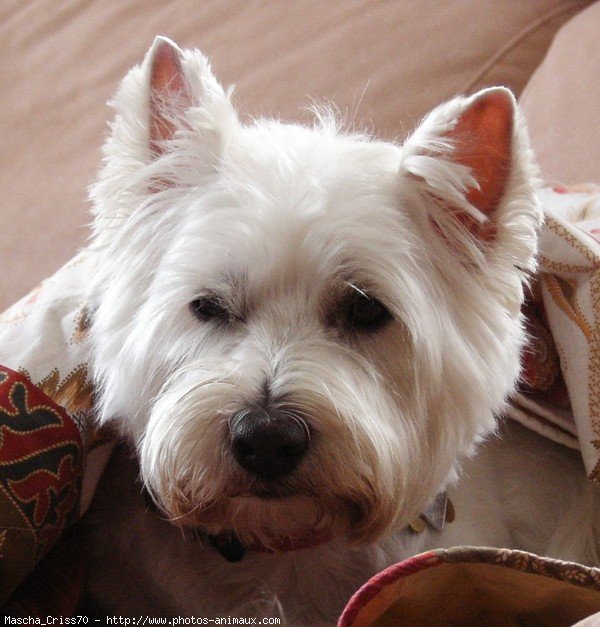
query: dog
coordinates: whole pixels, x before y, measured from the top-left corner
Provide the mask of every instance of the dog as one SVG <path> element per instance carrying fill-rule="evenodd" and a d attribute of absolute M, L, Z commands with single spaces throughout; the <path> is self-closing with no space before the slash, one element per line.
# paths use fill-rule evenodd
<path fill-rule="evenodd" d="M 536 267 L 537 235 L 543 216 L 535 194 L 536 171 L 524 123 L 510 90 L 496 87 L 450 101 L 433 110 L 401 146 L 344 128 L 327 107 L 316 107 L 311 127 L 260 119 L 243 124 L 205 57 L 159 36 L 142 62 L 125 77 L 113 101 L 116 117 L 104 149 L 105 165 L 91 191 L 95 224 L 89 252 L 95 268 L 88 290 L 92 360 L 98 424 L 111 427 L 123 441 L 103 477 L 87 519 L 91 568 L 88 596 L 101 608 L 123 615 L 277 616 L 294 625 L 333 624 L 350 596 L 372 575 L 388 565 L 428 548 L 465 544 L 513 547 L 588 563 L 598 562 L 598 529 L 590 513 L 595 496 L 574 453 L 499 419 L 519 379 L 521 352 L 527 340 L 521 308 L 526 283 Z M 448 494 L 455 511 L 455 522 L 444 524 L 449 517 Z M 414 520 L 429 520 L 425 529 L 415 529 Z"/>

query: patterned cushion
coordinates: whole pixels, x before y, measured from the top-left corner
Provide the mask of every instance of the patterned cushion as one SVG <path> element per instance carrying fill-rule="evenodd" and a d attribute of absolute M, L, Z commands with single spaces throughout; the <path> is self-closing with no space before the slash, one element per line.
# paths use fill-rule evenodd
<path fill-rule="evenodd" d="M 600 610 L 600 569 L 590 568 L 576 564 L 543 558 L 526 552 L 472 547 L 457 547 L 427 552 L 390 567 L 369 580 L 349 601 L 338 623 L 338 627 L 364 627 L 368 626 L 411 627 L 435 625 L 463 625 L 486 627 L 520 625 L 568 626 Z"/>
<path fill-rule="evenodd" d="M 0 578 L 0 599 L 6 598 L 23 578 L 54 544 L 64 528 L 77 519 L 83 456 L 81 435 L 66 411 L 36 386 L 24 375 L 0 366 L 0 563 L 3 572 Z"/>

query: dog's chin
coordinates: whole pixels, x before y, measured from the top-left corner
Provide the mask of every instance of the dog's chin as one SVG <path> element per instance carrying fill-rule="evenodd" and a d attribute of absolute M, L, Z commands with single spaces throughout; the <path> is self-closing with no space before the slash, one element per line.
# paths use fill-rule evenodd
<path fill-rule="evenodd" d="M 230 497 L 222 503 L 218 513 L 214 510 L 199 513 L 194 525 L 208 535 L 216 537 L 225 536 L 234 536 L 245 548 L 279 552 L 311 547 L 345 534 L 347 526 L 346 517 L 327 508 L 316 498 L 302 495 L 279 497 L 252 494 Z"/>

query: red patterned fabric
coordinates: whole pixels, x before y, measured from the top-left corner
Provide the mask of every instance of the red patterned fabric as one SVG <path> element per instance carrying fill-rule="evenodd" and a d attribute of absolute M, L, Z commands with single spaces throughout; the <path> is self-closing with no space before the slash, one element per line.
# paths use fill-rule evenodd
<path fill-rule="evenodd" d="M 82 469 L 82 442 L 80 432 L 68 413 L 22 374 L 0 365 L 0 569 L 3 575 L 0 579 L 0 602 L 8 596 L 23 578 L 41 559 L 55 543 L 65 528 L 77 518 Z"/>

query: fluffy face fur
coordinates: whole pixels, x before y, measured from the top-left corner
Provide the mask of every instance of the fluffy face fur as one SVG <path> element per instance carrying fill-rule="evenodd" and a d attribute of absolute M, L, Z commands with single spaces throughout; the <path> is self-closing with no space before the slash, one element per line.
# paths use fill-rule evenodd
<path fill-rule="evenodd" d="M 402 146 L 343 131 L 328 113 L 320 112 L 311 128 L 268 120 L 240 123 L 228 95 L 215 80 L 205 57 L 159 38 L 143 62 L 125 78 L 113 103 L 117 113 L 105 151 L 105 166 L 92 192 L 95 209 L 94 252 L 98 269 L 91 285 L 93 372 L 99 392 L 99 420 L 111 423 L 137 447 L 143 482 L 173 523 L 198 527 L 210 534 L 235 533 L 245 545 L 256 542 L 276 549 L 284 544 L 337 535 L 362 544 L 405 526 L 453 479 L 460 462 L 490 430 L 519 374 L 519 354 L 525 338 L 520 311 L 523 277 L 533 269 L 540 212 L 533 193 L 531 155 L 513 97 L 503 88 L 453 100 L 433 111 Z M 232 417 L 257 408 L 294 414 L 309 431 L 309 449 L 292 473 L 276 479 L 260 478 L 242 468 L 231 451 Z M 356 303 L 381 315 L 376 325 L 356 324 Z M 198 315 L 197 302 L 210 306 Z"/>

